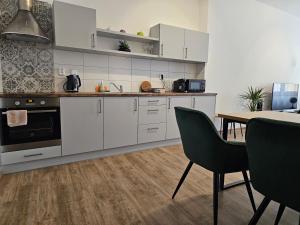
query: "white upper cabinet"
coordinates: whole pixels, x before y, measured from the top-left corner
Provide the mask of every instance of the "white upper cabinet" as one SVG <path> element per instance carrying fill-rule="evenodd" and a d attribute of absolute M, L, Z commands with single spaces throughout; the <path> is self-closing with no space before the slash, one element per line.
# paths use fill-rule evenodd
<path fill-rule="evenodd" d="M 128 146 L 137 144 L 138 120 L 138 97 L 108 97 L 104 99 L 104 148 L 107 149 L 119 147 L 124 146 Z"/>
<path fill-rule="evenodd" d="M 207 62 L 208 58 L 209 34 L 205 33 L 191 30 L 185 30 L 185 42 L 184 57 L 187 61 L 188 60 L 203 62 Z"/>
<path fill-rule="evenodd" d="M 62 155 L 69 155 L 76 154 L 98 150 L 103 149 L 103 98 L 97 97 L 66 97 L 60 99 L 61 115 L 62 146 Z"/>
<path fill-rule="evenodd" d="M 82 49 L 96 49 L 96 10 L 94 9 L 84 7 L 62 2 L 58 1 L 54 1 L 53 6 L 54 25 L 55 35 L 55 45 L 58 47 L 66 47 Z"/>
<path fill-rule="evenodd" d="M 155 50 L 159 56 L 172 59 L 178 59 L 190 61 L 201 62 L 207 62 L 208 54 L 208 50 L 209 34 L 205 33 L 172 26 L 162 24 L 158 24 L 150 29 L 150 35 L 160 39 L 160 45 L 156 46 Z"/>
<path fill-rule="evenodd" d="M 187 108 L 191 108 L 192 107 L 191 98 L 190 96 L 184 97 L 186 96 L 181 96 L 179 97 L 168 97 L 167 102 L 167 124 L 166 139 L 173 139 L 180 138 L 180 135 L 178 127 L 176 118 L 175 111 L 174 107 L 178 107 L 178 106 Z"/>
<path fill-rule="evenodd" d="M 155 36 L 159 38 L 160 39 L 159 54 L 161 57 L 177 59 L 182 59 L 183 57 L 183 53 L 184 33 L 184 29 L 172 26 L 162 24 L 158 24 L 154 29 L 150 31 L 150 34 Z"/>

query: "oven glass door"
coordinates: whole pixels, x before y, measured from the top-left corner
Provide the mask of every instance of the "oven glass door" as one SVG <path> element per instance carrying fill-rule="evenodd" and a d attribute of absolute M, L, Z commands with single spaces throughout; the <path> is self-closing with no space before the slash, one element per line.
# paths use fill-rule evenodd
<path fill-rule="evenodd" d="M 27 108 L 28 112 L 28 122 L 26 126 L 8 127 L 7 122 L 6 109 L 2 109 L 1 116 L 1 122 L 2 132 L 1 145 L 10 145 L 42 141 L 60 139 L 61 134 L 60 129 L 60 117 L 59 108 Z"/>

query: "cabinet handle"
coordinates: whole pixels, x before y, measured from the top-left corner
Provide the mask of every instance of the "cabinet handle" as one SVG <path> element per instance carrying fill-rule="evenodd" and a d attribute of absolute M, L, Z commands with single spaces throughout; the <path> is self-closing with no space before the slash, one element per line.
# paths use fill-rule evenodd
<path fill-rule="evenodd" d="M 99 109 L 98 113 L 101 114 L 102 112 L 102 102 L 100 98 L 99 103 Z"/>
<path fill-rule="evenodd" d="M 195 96 L 193 99 L 193 106 L 192 106 L 194 110 L 195 108 Z"/>
<path fill-rule="evenodd" d="M 157 127 L 152 127 L 154 128 L 149 128 L 146 130 L 150 131 L 159 130 L 159 128 Z"/>
<path fill-rule="evenodd" d="M 93 32 L 91 35 L 91 47 L 94 48 L 95 48 L 95 35 Z"/>
<path fill-rule="evenodd" d="M 149 112 L 159 112 L 159 109 L 154 109 L 152 110 L 146 110 Z"/>
<path fill-rule="evenodd" d="M 35 153 L 37 154 L 24 155 L 24 158 L 32 157 L 36 156 L 40 156 L 44 154 L 42 153 Z"/>
<path fill-rule="evenodd" d="M 165 55 L 164 54 L 164 46 L 162 42 L 161 47 L 161 56 Z"/>
<path fill-rule="evenodd" d="M 172 108 L 171 107 L 171 100 L 172 99 L 168 98 L 168 109 Z"/>
<path fill-rule="evenodd" d="M 188 48 L 185 48 L 185 59 L 187 59 L 188 53 Z"/>
<path fill-rule="evenodd" d="M 138 110 L 138 106 L 137 99 L 134 99 L 134 111 L 137 111 Z"/>
<path fill-rule="evenodd" d="M 148 103 L 154 103 L 159 102 L 159 100 L 148 100 Z"/>

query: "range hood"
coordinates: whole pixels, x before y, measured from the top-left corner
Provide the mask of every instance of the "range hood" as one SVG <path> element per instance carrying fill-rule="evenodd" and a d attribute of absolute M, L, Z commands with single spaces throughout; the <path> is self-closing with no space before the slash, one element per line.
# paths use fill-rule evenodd
<path fill-rule="evenodd" d="M 47 43 L 50 41 L 49 39 L 44 33 L 41 29 L 39 25 L 33 15 L 31 11 L 32 9 L 33 0 L 19 0 L 19 9 L 16 16 L 13 20 L 8 26 L 2 33 L 1 35 L 8 39 L 22 41 L 26 41 L 43 43 Z"/>

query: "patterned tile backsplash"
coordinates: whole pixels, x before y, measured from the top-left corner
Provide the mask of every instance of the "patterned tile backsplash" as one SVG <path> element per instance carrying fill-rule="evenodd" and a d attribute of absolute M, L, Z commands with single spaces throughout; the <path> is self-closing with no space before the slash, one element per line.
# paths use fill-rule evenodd
<path fill-rule="evenodd" d="M 65 76 L 74 71 L 80 75 L 83 84 L 80 91 L 94 91 L 96 84 L 103 80 L 105 85 L 109 85 L 111 81 L 123 86 L 125 91 L 139 91 L 140 83 L 144 80 L 151 81 L 153 87 L 162 87 L 162 83 L 159 78 L 162 73 L 166 81 L 166 88 L 170 89 L 173 80 L 181 78 L 204 78 L 204 64 L 193 64 L 130 58 L 102 55 L 89 54 L 57 50 L 53 50 L 52 44 L 41 44 L 26 42 L 17 42 L 0 38 L 0 54 L 1 58 L 0 75 L 2 70 L 2 82 L 0 82 L 4 92 L 44 92 L 63 91 L 63 85 L 65 81 Z M 52 20 L 51 5 L 47 3 L 38 1 L 34 1 L 33 14 L 38 21 L 41 27 L 52 40 Z M 0 0 L 0 33 L 12 20 L 17 12 L 17 4 L 18 0 Z M 116 91 L 112 85 L 110 91 Z"/>
<path fill-rule="evenodd" d="M 2 74 L 2 84 L 4 92 L 54 92 L 53 60 L 53 52 L 51 44 L 40 44 L 28 42 L 6 40 L 6 39 L 0 37 L 0 50 Z M 52 18 L 51 5 L 45 2 L 34 1 L 33 10 L 34 15 L 44 32 L 52 39 Z M 17 8 L 18 0 L 0 0 L 0 33 L 12 21 L 17 12 Z"/>

